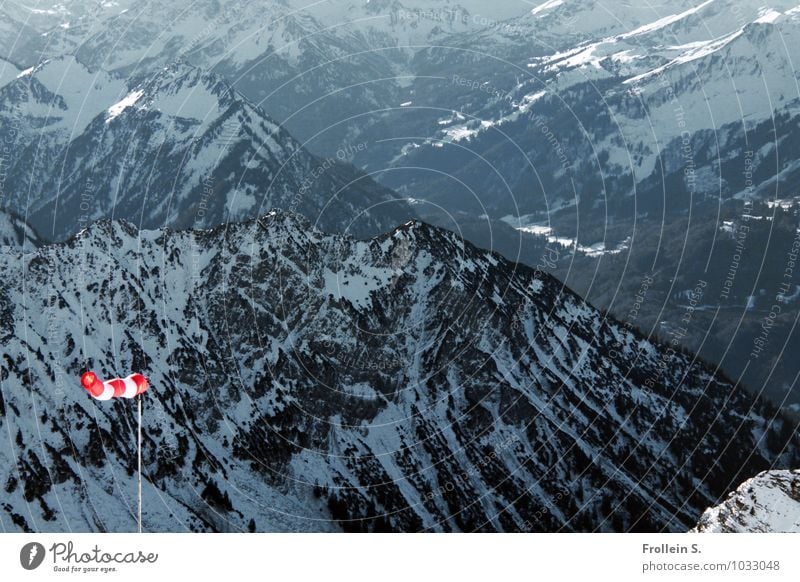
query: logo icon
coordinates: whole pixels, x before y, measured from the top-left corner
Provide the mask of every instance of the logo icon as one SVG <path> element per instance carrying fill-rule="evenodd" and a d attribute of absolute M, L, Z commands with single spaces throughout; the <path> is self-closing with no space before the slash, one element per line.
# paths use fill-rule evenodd
<path fill-rule="evenodd" d="M 45 549 L 43 545 L 37 542 L 31 542 L 24 545 L 20 552 L 20 562 L 23 568 L 27 570 L 33 570 L 40 566 L 45 557 Z"/>

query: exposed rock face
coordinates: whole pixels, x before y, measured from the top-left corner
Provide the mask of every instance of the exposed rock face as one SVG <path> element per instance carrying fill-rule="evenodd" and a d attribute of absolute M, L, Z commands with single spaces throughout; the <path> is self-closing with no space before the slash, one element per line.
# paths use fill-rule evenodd
<path fill-rule="evenodd" d="M 129 402 L 96 403 L 79 387 L 79 374 L 88 367 L 107 377 L 139 370 L 150 378 L 144 418 L 145 526 L 148 530 L 245 530 L 252 518 L 258 530 L 539 531 L 684 531 L 734 483 L 776 463 L 797 464 L 785 445 L 791 437 L 771 409 L 686 355 L 645 340 L 592 308 L 553 278 L 472 247 L 448 232 L 415 221 L 370 241 L 324 235 L 298 216 L 276 212 L 255 221 L 202 231 L 139 231 L 127 222 L 99 222 L 65 243 L 1 257 L 2 385 L 0 429 L 11 445 L 0 448 L 0 484 L 4 489 L 0 521 L 6 530 L 66 531 L 123 531 L 135 528 L 135 411 Z"/>

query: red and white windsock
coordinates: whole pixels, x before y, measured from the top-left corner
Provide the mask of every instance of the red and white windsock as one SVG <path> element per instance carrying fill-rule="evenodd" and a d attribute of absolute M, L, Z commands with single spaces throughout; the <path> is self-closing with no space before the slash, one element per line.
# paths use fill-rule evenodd
<path fill-rule="evenodd" d="M 90 394 L 94 398 L 102 401 L 109 400 L 113 398 L 132 398 L 147 391 L 149 385 L 147 380 L 142 374 L 134 373 L 123 379 L 115 378 L 104 382 L 100 380 L 94 372 L 88 371 L 82 375 L 81 380 L 82 385 Z"/>

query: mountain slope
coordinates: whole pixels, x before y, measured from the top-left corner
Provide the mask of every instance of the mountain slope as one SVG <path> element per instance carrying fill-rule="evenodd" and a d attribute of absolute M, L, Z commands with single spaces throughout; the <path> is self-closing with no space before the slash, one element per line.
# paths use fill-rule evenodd
<path fill-rule="evenodd" d="M 385 184 L 405 187 L 416 196 L 453 207 L 472 189 L 495 218 L 520 208 L 521 213 L 543 212 L 580 198 L 591 209 L 611 202 L 610 214 L 616 218 L 642 200 L 647 211 L 654 211 L 652 200 L 666 199 L 666 207 L 686 210 L 688 195 L 715 197 L 745 196 L 748 192 L 734 188 L 742 173 L 742 152 L 756 152 L 749 166 L 759 178 L 786 171 L 787 191 L 797 181 L 794 156 L 777 166 L 768 146 L 759 152 L 767 135 L 756 126 L 789 122 L 795 133 L 800 92 L 795 67 L 799 55 L 800 13 L 790 2 L 777 2 L 772 10 L 737 1 L 708 1 L 633 28 L 616 26 L 591 38 L 569 37 L 571 46 L 529 46 L 521 32 L 508 47 L 498 45 L 496 33 L 471 47 L 487 57 L 454 69 L 447 56 L 454 50 L 444 49 L 427 57 L 462 82 L 436 83 L 419 106 L 439 107 L 438 116 L 412 135 L 430 135 L 425 139 L 399 141 L 403 154 L 392 160 L 393 167 L 422 167 L 417 173 L 387 172 Z M 571 9 L 593 14 L 601 9 L 593 4 L 566 3 L 552 10 L 568 21 Z M 753 190 L 761 195 L 775 195 L 776 186 L 761 178 Z M 519 19 L 516 30 L 528 30 L 523 21 L 530 16 Z M 443 94 L 451 103 L 436 102 L 434 96 Z M 356 162 L 366 164 L 370 151 Z M 448 177 L 430 180 L 440 171 Z M 773 150 L 781 141 L 773 137 Z"/>
<path fill-rule="evenodd" d="M 126 218 L 145 227 L 205 227 L 253 217 L 273 207 L 286 207 L 303 214 L 327 231 L 346 231 L 362 236 L 383 232 L 413 216 L 411 209 L 391 192 L 340 160 L 324 160 L 311 155 L 275 122 L 216 76 L 185 65 L 173 65 L 130 87 L 125 81 L 102 71 L 91 72 L 71 57 L 47 61 L 0 90 L 0 126 L 15 135 L 18 146 L 12 157 L 6 182 L 10 208 L 26 215 L 41 234 L 51 240 L 60 240 L 102 217 Z"/>
<path fill-rule="evenodd" d="M 267 2 L 242 2 L 238 0 L 142 3 L 125 0 L 91 7 L 80 3 L 62 3 L 53 9 L 60 11 L 38 27 L 52 26 L 40 50 L 27 52 L 52 57 L 70 54 L 89 67 L 139 76 L 175 63 L 188 63 L 223 75 L 238 89 L 280 121 L 303 143 L 313 138 L 316 152 L 332 156 L 342 144 L 356 139 L 352 128 L 362 124 L 350 116 L 395 104 L 413 73 L 409 63 L 417 47 L 438 43 L 445 35 L 478 29 L 527 12 L 531 8 L 518 0 L 504 0 L 494 3 L 489 11 L 481 0 L 405 0 L 341 1 L 282 0 Z M 37 39 L 37 35 L 28 33 L 25 38 Z"/>
<path fill-rule="evenodd" d="M 91 72 L 70 57 L 47 61 L 26 70 L 0 90 L 0 132 L 7 137 L 12 148 L 6 162 L 4 189 L 6 199 L 4 207 L 23 216 L 28 215 L 28 210 L 42 204 L 57 194 L 45 189 L 45 185 L 59 166 L 58 162 L 71 140 L 82 134 L 92 119 L 126 92 L 125 82 L 101 71 Z"/>
<path fill-rule="evenodd" d="M 800 470 L 787 471 L 766 471 L 746 481 L 727 497 L 723 503 L 704 512 L 697 526 L 692 531 L 705 533 L 732 532 L 771 532 L 775 533 L 800 532 Z"/>
<path fill-rule="evenodd" d="M 0 211 L 0 246 L 5 251 L 32 251 L 42 243 L 35 231 L 22 219 L 6 212 Z"/>
<path fill-rule="evenodd" d="M 11 63 L 1 58 L 0 59 L 0 87 L 1 87 L 9 83 L 17 77 L 20 73 L 19 69 Z"/>
<path fill-rule="evenodd" d="M 652 344 L 598 313 L 552 278 L 474 248 L 447 232 L 414 221 L 369 242 L 324 235 L 294 215 L 277 212 L 252 222 L 203 231 L 139 231 L 126 222 L 98 222 L 67 242 L 26 254 L 3 255 L 0 306 L 3 325 L 0 424 L 10 446 L 0 448 L 1 522 L 5 530 L 132 530 L 135 483 L 134 415 L 129 402 L 94 403 L 76 383 L 86 366 L 105 376 L 140 370 L 152 380 L 144 413 L 145 523 L 146 530 L 244 530 L 252 517 L 256 529 L 266 531 L 325 530 L 474 531 L 685 530 L 741 476 L 797 461 L 791 427 L 765 405 L 676 350 Z"/>

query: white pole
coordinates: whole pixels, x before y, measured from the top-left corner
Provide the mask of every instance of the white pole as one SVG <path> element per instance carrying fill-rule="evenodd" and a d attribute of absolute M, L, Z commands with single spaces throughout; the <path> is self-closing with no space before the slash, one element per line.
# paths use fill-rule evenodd
<path fill-rule="evenodd" d="M 140 393 L 137 398 L 138 402 L 138 436 L 137 440 L 138 460 L 138 532 L 142 534 L 142 452 L 141 454 L 142 446 L 142 396 Z"/>

